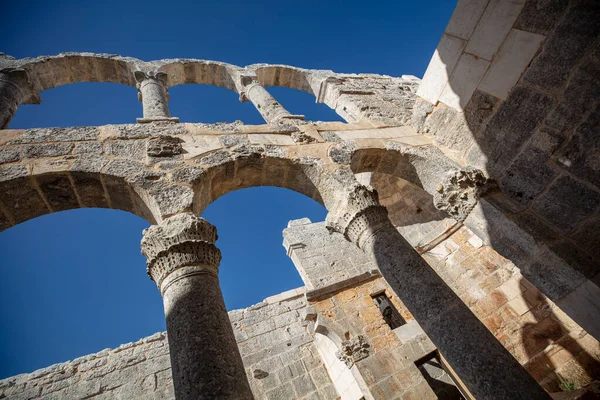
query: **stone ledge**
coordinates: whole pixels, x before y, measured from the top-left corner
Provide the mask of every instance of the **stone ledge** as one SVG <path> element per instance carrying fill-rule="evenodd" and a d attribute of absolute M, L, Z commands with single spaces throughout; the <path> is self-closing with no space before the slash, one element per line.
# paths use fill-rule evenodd
<path fill-rule="evenodd" d="M 319 298 L 344 289 L 375 278 L 381 277 L 380 271 L 376 269 L 364 273 L 332 284 L 326 287 L 306 292 L 306 297 L 308 301 L 313 301 Z"/>

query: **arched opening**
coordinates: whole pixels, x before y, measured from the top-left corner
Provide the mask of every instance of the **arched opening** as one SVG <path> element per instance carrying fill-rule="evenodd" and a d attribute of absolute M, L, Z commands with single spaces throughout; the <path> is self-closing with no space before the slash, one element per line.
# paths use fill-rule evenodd
<path fill-rule="evenodd" d="M 210 204 L 201 215 L 217 228 L 219 238 L 217 245 L 223 256 L 219 270 L 219 276 L 225 300 L 228 310 L 248 307 L 269 297 L 304 285 L 297 271 L 282 245 L 282 232 L 290 220 L 307 217 L 314 221 L 325 220 L 326 209 L 312 199 L 291 190 L 274 187 L 254 187 L 228 193 Z"/>
<path fill-rule="evenodd" d="M 203 84 L 187 84 L 171 87 L 169 90 L 170 99 L 169 106 L 171 115 L 179 118 L 183 122 L 194 122 L 209 123 L 241 121 L 245 124 L 264 124 L 265 122 L 253 105 L 249 102 L 240 102 L 239 95 L 235 92 L 222 87 Z"/>
<path fill-rule="evenodd" d="M 142 115 L 142 105 L 137 99 L 137 90 L 133 87 L 119 84 L 104 82 L 79 82 L 81 83 L 70 84 L 43 91 L 41 94 L 42 104 L 24 104 L 20 105 L 14 117 L 10 122 L 9 129 L 20 129 L 50 127 L 93 126 L 104 125 L 108 123 L 115 124 L 135 123 L 135 118 Z"/>
<path fill-rule="evenodd" d="M 277 86 L 271 86 L 266 88 L 273 97 L 286 109 L 291 113 L 295 115 L 304 115 L 307 121 L 337 121 L 346 122 L 337 113 L 324 103 L 316 103 L 314 95 L 297 89 L 292 89 L 287 87 Z"/>
<path fill-rule="evenodd" d="M 341 400 L 357 400 L 364 399 L 363 392 L 349 367 L 342 361 L 338 357 L 339 347 L 327 336 L 320 332 L 315 332 L 315 345 L 324 363 L 330 378 Z"/>
<path fill-rule="evenodd" d="M 145 274 L 145 258 L 140 253 L 139 246 L 142 230 L 150 225 L 146 220 L 126 212 L 106 209 L 80 209 L 54 213 L 27 221 L 0 233 L 1 270 L 5 286 L 0 295 L 0 312 L 3 317 L 0 323 L 0 378 L 31 371 L 134 341 L 165 329 L 162 301 L 155 284 Z"/>

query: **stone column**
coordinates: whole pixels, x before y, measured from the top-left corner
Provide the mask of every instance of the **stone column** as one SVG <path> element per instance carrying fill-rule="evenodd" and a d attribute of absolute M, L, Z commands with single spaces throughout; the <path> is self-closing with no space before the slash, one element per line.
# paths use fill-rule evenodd
<path fill-rule="evenodd" d="M 245 101 L 250 100 L 254 105 L 266 122 L 270 124 L 274 123 L 282 119 L 303 120 L 306 118 L 302 115 L 294 115 L 287 111 L 262 85 L 255 81 L 251 81 L 249 84 L 245 85 L 240 95 L 240 100 Z"/>
<path fill-rule="evenodd" d="M 364 251 L 374 257 L 382 274 L 475 398 L 480 399 L 550 399 L 548 395 L 500 343 L 401 235 L 392 224 L 387 215 L 387 210 L 379 204 L 376 192 L 372 189 L 355 183 L 351 190 L 336 202 L 336 208 L 330 211 L 327 218 L 329 228 L 338 231 Z"/>
<path fill-rule="evenodd" d="M 30 85 L 26 71 L 21 69 L 7 69 L 0 71 L 0 129 L 7 129 L 10 122 L 20 104 L 24 103 L 27 97 L 28 89 Z"/>
<path fill-rule="evenodd" d="M 147 258 L 147 273 L 157 285 L 163 297 L 175 394 L 177 400 L 206 399 L 249 399 L 253 398 L 219 285 L 218 268 L 222 255 L 214 244 L 217 238 L 216 228 L 203 219 L 187 213 L 167 218 L 162 224 L 152 226 L 144 231 L 141 244 L 142 252 Z"/>
<path fill-rule="evenodd" d="M 137 82 L 138 94 L 138 100 L 143 103 L 143 118 L 138 118 L 137 123 L 146 123 L 156 121 L 166 121 L 179 122 L 179 118 L 171 117 L 168 107 L 169 97 L 168 91 L 166 83 L 167 79 L 167 74 L 163 72 L 149 72 L 135 71 L 135 78 Z"/>

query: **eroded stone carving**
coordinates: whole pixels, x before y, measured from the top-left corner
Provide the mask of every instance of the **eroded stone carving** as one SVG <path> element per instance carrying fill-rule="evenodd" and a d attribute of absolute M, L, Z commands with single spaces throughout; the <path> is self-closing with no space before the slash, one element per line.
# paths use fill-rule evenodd
<path fill-rule="evenodd" d="M 175 215 L 165 220 L 159 225 L 154 225 L 143 231 L 143 237 L 141 243 L 142 253 L 147 259 L 147 272 L 151 279 L 156 282 L 159 288 L 166 277 L 174 271 L 180 268 L 191 265 L 205 268 L 205 272 L 217 275 L 221 256 L 220 250 L 214 244 L 218 238 L 216 228 L 204 219 L 189 213 Z"/>
<path fill-rule="evenodd" d="M 442 182 L 436 188 L 436 192 L 434 195 L 434 204 L 436 208 L 449 214 L 459 222 L 463 222 L 477 203 L 479 198 L 496 186 L 494 182 L 484 176 L 483 172 L 474 168 L 468 167 L 464 169 L 449 171 Z"/>
<path fill-rule="evenodd" d="M 179 138 L 165 135 L 162 135 L 152 139 L 148 142 L 148 146 L 147 151 L 148 156 L 157 157 L 170 157 L 178 155 L 183 153 L 183 149 L 181 144 L 183 140 Z"/>
<path fill-rule="evenodd" d="M 308 144 L 316 142 L 316 139 L 311 136 L 310 136 L 303 132 L 297 131 L 299 132 L 293 132 L 291 133 L 291 137 L 294 141 L 295 142 L 299 144 Z"/>
<path fill-rule="evenodd" d="M 327 216 L 327 227 L 329 230 L 336 231 L 344 235 L 346 239 L 357 244 L 360 247 L 365 238 L 369 236 L 381 225 L 389 221 L 386 208 L 380 205 L 378 200 L 377 193 L 373 188 L 362 185 L 356 185 L 347 195 L 346 199 L 343 199 L 336 210 L 330 212 Z"/>
<path fill-rule="evenodd" d="M 335 355 L 342 361 L 350 368 L 357 362 L 368 357 L 369 355 L 369 350 L 370 346 L 366 339 L 361 335 L 357 335 L 355 338 L 348 340 L 343 341 L 340 349 Z"/>

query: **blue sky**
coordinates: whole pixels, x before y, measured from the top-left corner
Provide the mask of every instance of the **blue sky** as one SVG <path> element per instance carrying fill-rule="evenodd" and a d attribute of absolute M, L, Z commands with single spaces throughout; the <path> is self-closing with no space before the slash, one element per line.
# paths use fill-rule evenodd
<path fill-rule="evenodd" d="M 440 0 L 404 2 L 324 1 L 285 2 L 277 1 L 160 2 L 96 1 L 23 1 L 4 4 L 0 34 L 0 51 L 19 58 L 73 51 L 84 51 L 120 54 L 146 60 L 181 57 L 219 60 L 239 65 L 263 62 L 333 70 L 337 72 L 364 72 L 394 75 L 411 74 L 421 77 L 457 2 Z M 0 233 L 0 269 L 5 283 L 0 295 L 0 378 L 22 373 L 128 342 L 165 329 L 161 295 L 145 274 L 145 260 L 140 254 L 141 231 L 150 224 L 138 217 L 116 210 L 82 209 L 47 215 L 24 223 Z M 212 203 L 202 215 L 218 228 L 223 258 L 220 275 L 227 309 L 243 308 L 270 296 L 303 284 L 281 245 L 283 230 L 289 220 L 307 216 L 314 221 L 323 221 L 327 210 L 309 198 L 284 189 L 265 187 L 232 192 Z M 42 92 L 43 104 L 21 106 L 9 128 L 17 128 L 132 123 L 142 115 L 135 88 L 105 83 L 79 83 Z M 241 120 L 250 125 L 264 122 L 250 103 L 239 103 L 237 94 L 224 89 L 201 85 L 185 85 L 171 89 L 171 114 L 186 122 L 212 122 Z M 267 88 L 292 113 L 305 115 L 312 120 L 340 120 L 336 114 L 306 93 L 284 88 Z"/>

